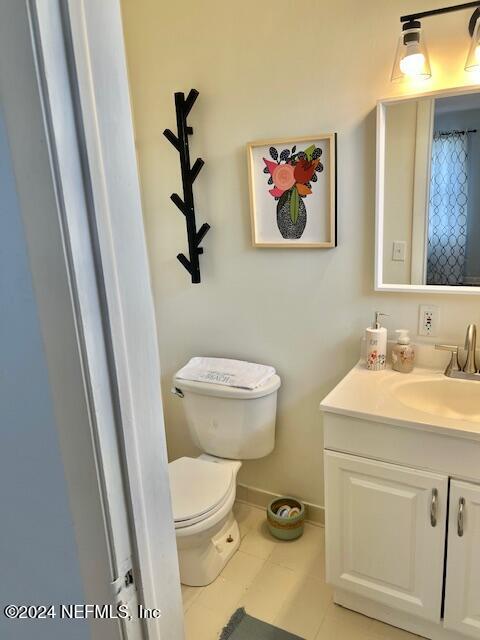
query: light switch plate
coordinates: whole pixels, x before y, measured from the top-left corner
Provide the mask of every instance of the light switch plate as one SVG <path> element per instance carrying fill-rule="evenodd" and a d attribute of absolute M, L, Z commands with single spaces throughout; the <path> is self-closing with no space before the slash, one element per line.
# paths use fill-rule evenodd
<path fill-rule="evenodd" d="M 405 262 L 406 246 L 406 242 L 404 241 L 397 240 L 393 242 L 393 249 L 392 260 L 396 261 Z"/>
<path fill-rule="evenodd" d="M 438 335 L 439 323 L 439 308 L 434 305 L 419 305 L 419 325 L 418 334 L 421 336 L 433 337 Z"/>

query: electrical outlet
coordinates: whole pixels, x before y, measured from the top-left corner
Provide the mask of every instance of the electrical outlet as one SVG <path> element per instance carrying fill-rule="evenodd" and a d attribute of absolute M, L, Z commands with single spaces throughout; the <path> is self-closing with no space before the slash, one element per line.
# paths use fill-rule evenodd
<path fill-rule="evenodd" d="M 419 305 L 419 327 L 418 334 L 421 336 L 433 337 L 438 335 L 439 317 L 439 308 L 434 305 Z"/>

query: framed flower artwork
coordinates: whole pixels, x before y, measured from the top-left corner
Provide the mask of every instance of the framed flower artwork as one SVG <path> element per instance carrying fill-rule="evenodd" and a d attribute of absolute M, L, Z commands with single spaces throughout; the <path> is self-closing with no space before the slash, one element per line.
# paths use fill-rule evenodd
<path fill-rule="evenodd" d="M 253 245 L 257 247 L 300 248 L 331 248 L 336 246 L 336 133 L 308 137 L 250 142 L 247 146 L 248 157 L 252 236 Z"/>

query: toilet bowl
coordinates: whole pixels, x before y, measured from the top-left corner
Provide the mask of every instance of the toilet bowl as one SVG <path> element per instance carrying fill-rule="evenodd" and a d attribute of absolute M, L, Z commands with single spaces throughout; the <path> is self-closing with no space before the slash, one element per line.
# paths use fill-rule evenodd
<path fill-rule="evenodd" d="M 241 389 L 221 385 L 180 379 L 175 376 L 172 392 L 180 398 L 184 404 L 187 425 L 195 445 L 205 453 L 196 458 L 184 457 L 169 463 L 169 476 L 181 581 L 184 585 L 201 586 L 209 584 L 215 579 L 240 545 L 239 527 L 232 512 L 236 494 L 236 479 L 243 460 L 260 458 L 269 454 L 274 449 L 277 394 L 281 381 L 276 374 L 262 385 L 252 390 Z"/>
<path fill-rule="evenodd" d="M 236 477 L 241 465 L 241 461 L 225 460 L 203 454 L 197 458 L 181 458 L 169 464 L 169 473 L 181 582 L 191 586 L 203 586 L 212 582 L 238 548 L 240 543 L 240 535 L 238 525 L 234 518 L 232 510 L 236 494 Z"/>

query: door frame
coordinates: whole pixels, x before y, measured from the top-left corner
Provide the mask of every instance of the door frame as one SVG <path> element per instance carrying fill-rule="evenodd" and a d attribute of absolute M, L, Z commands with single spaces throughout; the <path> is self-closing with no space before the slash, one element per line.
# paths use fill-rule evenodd
<path fill-rule="evenodd" d="M 81 328 L 87 366 L 83 371 L 90 389 L 95 388 L 91 373 L 107 366 L 119 441 L 119 453 L 123 463 L 136 573 L 141 602 L 144 606 L 161 610 L 161 616 L 145 621 L 148 640 L 181 640 L 183 636 L 183 613 L 170 493 L 155 317 L 143 221 L 120 5 L 118 0 L 27 0 L 34 51 L 42 51 L 42 61 L 37 66 L 45 125 L 51 153 L 51 167 L 60 209 L 69 207 L 67 225 L 64 215 L 62 227 L 65 257 L 71 278 L 71 293 L 77 327 Z M 49 28 L 51 12 L 59 12 L 64 49 L 63 64 L 59 64 L 58 34 Z M 54 87 L 65 95 L 64 107 L 71 117 L 63 117 L 53 100 L 44 98 Z M 98 406 L 92 401 L 94 446 L 98 448 L 103 422 L 97 414 Z M 108 477 L 100 488 L 108 516 Z M 96 352 L 95 343 L 101 330 L 105 353 Z M 93 256 L 91 264 L 81 249 L 89 247 Z M 98 330 L 88 343 L 88 328 Z M 77 180 L 80 165 L 82 184 Z"/>

